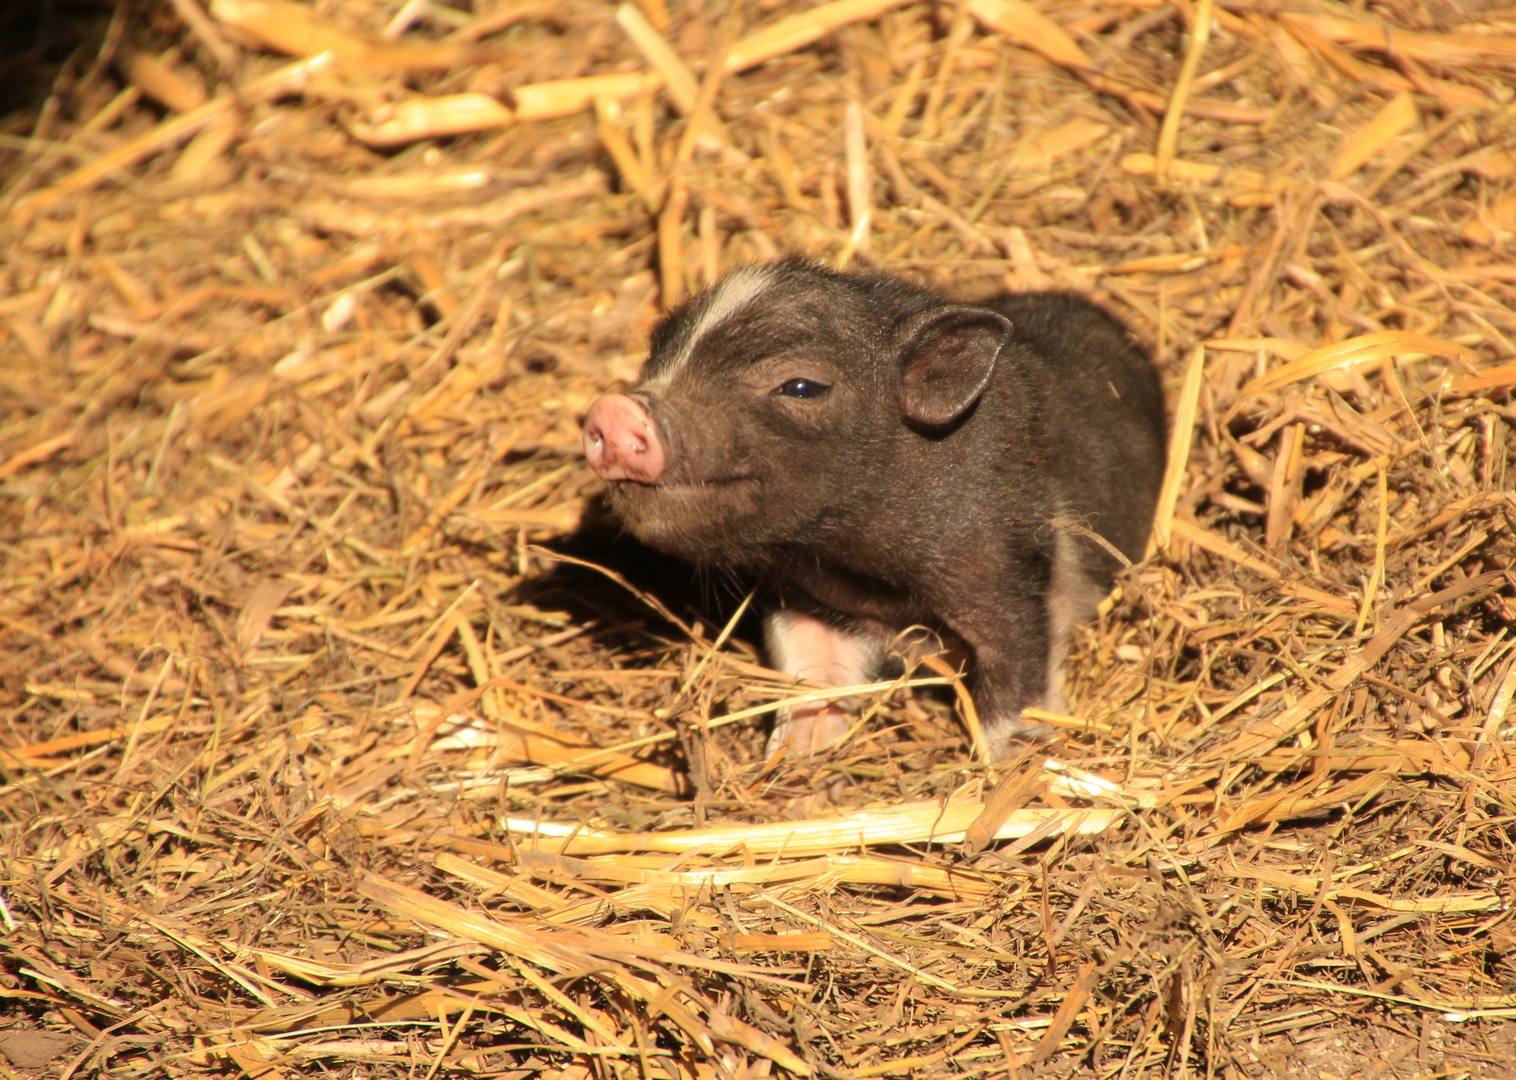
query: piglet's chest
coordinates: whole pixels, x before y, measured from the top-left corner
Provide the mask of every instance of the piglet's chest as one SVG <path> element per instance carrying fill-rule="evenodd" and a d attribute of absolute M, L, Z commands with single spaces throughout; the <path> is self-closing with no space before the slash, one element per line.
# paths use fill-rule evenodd
<path fill-rule="evenodd" d="M 849 615 L 901 627 L 915 623 L 936 623 L 951 617 L 953 611 L 976 602 L 974 598 L 1021 591 L 1023 583 L 1012 581 L 1021 562 L 1016 545 L 1036 542 L 1017 528 L 1002 528 L 1001 513 L 953 511 L 940 505 L 934 514 L 918 516 L 905 511 L 880 514 L 853 529 L 829 535 L 822 544 L 780 561 L 773 569 L 774 579 L 803 592 L 821 605 Z"/>
<path fill-rule="evenodd" d="M 935 622 L 940 617 L 928 598 L 893 581 L 836 565 L 827 565 L 813 561 L 808 564 L 794 566 L 772 577 L 773 591 L 784 606 L 821 607 L 861 620 L 869 620 L 897 628 L 919 623 Z"/>

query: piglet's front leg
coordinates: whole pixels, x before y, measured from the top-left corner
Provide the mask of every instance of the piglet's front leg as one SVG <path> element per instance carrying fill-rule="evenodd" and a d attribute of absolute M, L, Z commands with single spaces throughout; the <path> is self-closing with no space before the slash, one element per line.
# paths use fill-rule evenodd
<path fill-rule="evenodd" d="M 1022 719 L 1022 710 L 1027 707 L 1048 708 L 1056 685 L 1057 672 L 1051 669 L 1055 654 L 1045 597 L 1025 596 L 1004 600 L 994 607 L 976 612 L 953 627 L 974 652 L 972 692 L 992 760 L 1003 761 L 1013 756 L 1023 744 L 1043 741 L 1055 733 L 1049 725 Z"/>
<path fill-rule="evenodd" d="M 856 685 L 871 680 L 879 666 L 885 646 L 884 634 L 833 626 L 817 616 L 791 608 L 780 608 L 769 615 L 764 629 L 771 666 L 784 673 L 805 680 L 836 686 Z M 848 716 L 838 704 L 824 702 L 781 709 L 768 741 L 767 753 L 770 758 L 784 749 L 790 759 L 804 758 L 846 734 L 849 726 Z"/>

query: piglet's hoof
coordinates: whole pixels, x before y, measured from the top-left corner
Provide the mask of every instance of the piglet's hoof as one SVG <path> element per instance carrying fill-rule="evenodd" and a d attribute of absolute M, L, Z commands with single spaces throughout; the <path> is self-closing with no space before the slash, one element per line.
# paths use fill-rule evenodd
<path fill-rule="evenodd" d="M 828 704 L 802 709 L 798 708 L 778 720 L 768 740 L 766 768 L 805 769 L 810 758 L 845 736 L 850 726 L 848 714 Z M 845 787 L 845 778 L 834 774 L 831 778 L 817 783 L 812 794 L 795 800 L 784 808 L 784 816 L 792 820 L 806 817 L 834 803 L 841 795 Z"/>
<path fill-rule="evenodd" d="M 1027 751 L 1029 747 L 1041 746 L 1053 742 L 1059 736 L 1056 728 L 1044 722 L 1018 720 L 985 726 L 984 734 L 989 746 L 990 759 L 994 762 L 1005 762 Z"/>
<path fill-rule="evenodd" d="M 799 707 L 777 720 L 766 745 L 766 755 L 771 762 L 782 751 L 786 761 L 794 762 L 814 756 L 818 751 L 841 739 L 849 729 L 849 718 L 845 713 L 832 706 L 823 704 L 817 706 Z"/>

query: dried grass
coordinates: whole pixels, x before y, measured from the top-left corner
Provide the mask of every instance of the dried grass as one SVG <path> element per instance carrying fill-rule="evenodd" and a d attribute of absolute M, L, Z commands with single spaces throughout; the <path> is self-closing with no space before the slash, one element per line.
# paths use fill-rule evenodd
<path fill-rule="evenodd" d="M 49 96 L 0 126 L 0 806 L 0 1072 L 157 1077 L 227 1075 L 756 1077 L 766 1075 L 1495 1075 L 1510 1062 L 1516 986 L 1511 900 L 1516 497 L 1511 494 L 1516 270 L 1516 19 L 1448 4 L 1202 3 L 846 0 L 817 7 L 574 3 L 437 4 L 174 0 L 15 62 Z M 1157 352 L 1180 423 L 1156 541 L 1077 642 L 1058 742 L 1005 769 L 980 764 L 954 706 L 974 714 L 952 673 L 835 691 L 797 686 L 761 666 L 737 590 L 655 561 L 607 531 L 578 450 L 578 419 L 593 395 L 632 378 L 658 308 L 744 261 L 792 250 L 884 267 L 964 292 L 1054 287 L 1093 291 Z M 762 718 L 797 695 L 863 699 L 852 735 L 812 771 L 762 759 Z"/>

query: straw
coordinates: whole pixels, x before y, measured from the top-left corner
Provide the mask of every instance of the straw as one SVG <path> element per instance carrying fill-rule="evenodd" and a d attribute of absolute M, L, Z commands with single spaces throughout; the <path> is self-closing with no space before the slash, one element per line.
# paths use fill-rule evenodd
<path fill-rule="evenodd" d="M 1395 138 L 1415 125 L 1418 115 L 1410 93 L 1402 92 L 1385 105 L 1381 111 L 1366 125 L 1346 139 L 1330 173 L 1331 180 L 1340 180 L 1352 174 Z"/>
<path fill-rule="evenodd" d="M 1160 186 L 1166 182 L 1170 163 L 1174 156 L 1179 127 L 1188 95 L 1210 34 L 1213 0 L 1197 0 L 1189 44 L 1169 101 L 1158 137 L 1153 173 Z"/>
<path fill-rule="evenodd" d="M 374 116 L 374 123 L 352 123 L 351 128 L 355 136 L 371 146 L 384 147 L 398 146 L 424 139 L 487 130 L 511 124 L 515 119 L 514 114 L 492 97 L 483 94 L 467 93 L 440 97 L 408 100 L 382 110 Z"/>
<path fill-rule="evenodd" d="M 328 53 L 281 68 L 241 89 L 237 95 L 223 94 L 196 108 L 164 121 L 151 130 L 80 168 L 48 188 L 28 195 L 14 204 L 11 210 L 12 219 L 22 224 L 68 195 L 90 188 L 115 172 L 126 169 L 185 139 L 230 113 L 237 103 L 272 98 L 299 88 L 312 76 L 328 68 L 332 60 Z"/>
<path fill-rule="evenodd" d="M 1164 550 L 1169 546 L 1171 525 L 1190 457 L 1197 408 L 1205 363 L 1205 347 L 1197 346 L 1191 354 L 1179 400 L 1173 416 L 1166 468 L 1159 496 L 1152 529 L 1153 547 Z"/>
<path fill-rule="evenodd" d="M 844 114 L 845 120 L 844 143 L 847 183 L 849 218 L 854 231 L 848 247 L 861 251 L 868 251 L 871 246 L 868 226 L 872 211 L 872 186 L 865 139 L 862 106 L 856 101 L 850 101 Z"/>
<path fill-rule="evenodd" d="M 987 26 L 1031 47 L 1054 63 L 1077 69 L 1087 69 L 1095 67 L 1086 55 L 1063 29 L 1025 0 L 964 0 L 972 14 Z"/>
<path fill-rule="evenodd" d="M 117 63 L 130 82 L 147 95 L 173 111 L 188 112 L 206 103 L 204 90 L 159 59 L 136 49 L 124 49 L 117 59 Z"/>

